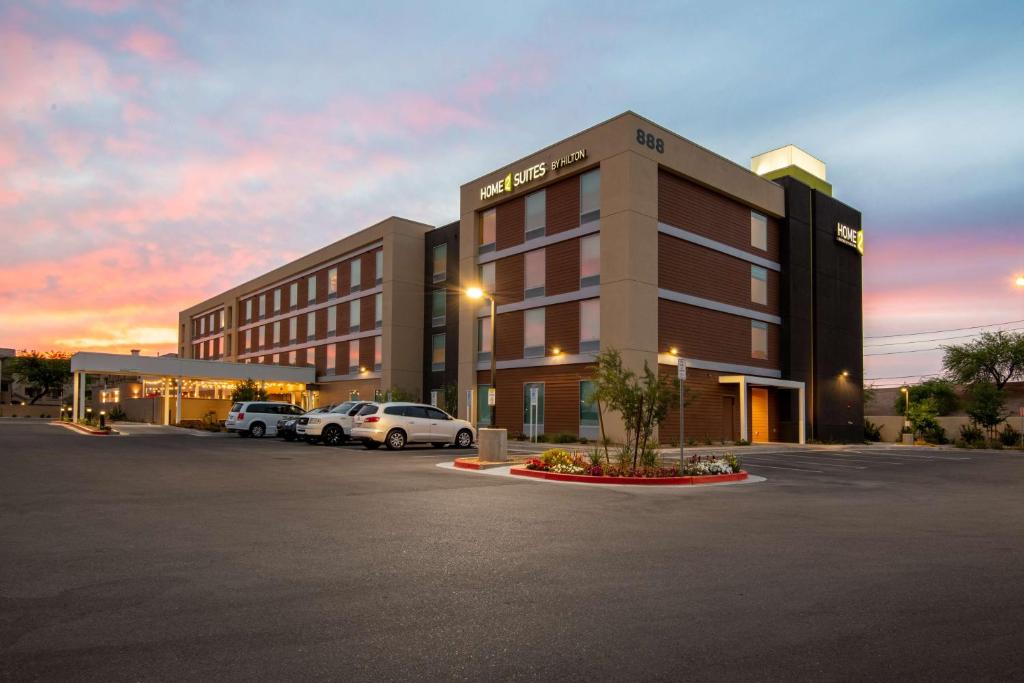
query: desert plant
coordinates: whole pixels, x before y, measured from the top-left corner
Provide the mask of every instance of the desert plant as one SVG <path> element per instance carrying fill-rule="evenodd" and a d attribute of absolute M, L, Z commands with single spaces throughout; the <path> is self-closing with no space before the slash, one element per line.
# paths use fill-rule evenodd
<path fill-rule="evenodd" d="M 999 435 L 999 440 L 1002 445 L 1008 447 L 1015 447 L 1021 443 L 1021 432 L 1016 430 L 1009 424 L 1007 424 Z"/>
<path fill-rule="evenodd" d="M 658 451 L 656 442 L 649 440 L 642 447 L 638 459 L 641 467 L 648 468 L 660 467 L 660 456 Z"/>
<path fill-rule="evenodd" d="M 881 441 L 881 434 L 882 426 L 876 424 L 869 420 L 865 419 L 864 424 L 864 437 L 866 441 L 877 442 Z"/>
<path fill-rule="evenodd" d="M 991 382 L 978 382 L 971 387 L 968 394 L 968 402 L 966 408 L 966 412 L 973 422 L 986 430 L 987 436 L 990 440 L 995 438 L 995 431 L 999 424 L 1003 423 L 1006 418 L 1003 391 Z"/>
<path fill-rule="evenodd" d="M 985 439 L 983 430 L 975 424 L 971 423 L 972 424 L 960 426 L 960 433 L 958 445 L 969 446 L 967 447 L 983 444 Z"/>
<path fill-rule="evenodd" d="M 110 421 L 122 421 L 127 420 L 127 415 L 120 405 L 114 405 L 109 412 L 109 417 Z"/>

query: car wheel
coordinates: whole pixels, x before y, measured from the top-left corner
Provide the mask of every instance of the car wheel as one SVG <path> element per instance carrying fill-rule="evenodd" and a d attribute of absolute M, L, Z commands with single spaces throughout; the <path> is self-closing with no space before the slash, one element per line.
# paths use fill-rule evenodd
<path fill-rule="evenodd" d="M 435 448 L 442 448 L 447 445 L 445 442 L 431 442 L 432 447 Z"/>
<path fill-rule="evenodd" d="M 462 448 L 467 448 L 471 446 L 472 442 L 472 434 L 467 430 L 461 430 L 457 435 L 455 441 L 455 446 Z"/>
<path fill-rule="evenodd" d="M 260 422 L 255 422 L 250 426 L 249 431 L 250 436 L 257 438 L 262 438 L 266 432 L 266 428 L 264 424 Z"/>
<path fill-rule="evenodd" d="M 370 440 L 365 440 L 362 442 L 365 448 L 370 450 L 374 450 L 379 448 L 381 444 L 377 442 Z"/>
<path fill-rule="evenodd" d="M 334 425 L 329 425 L 323 430 L 322 439 L 326 446 L 338 446 L 344 441 L 344 433 L 342 429 Z"/>
<path fill-rule="evenodd" d="M 406 444 L 406 434 L 400 430 L 396 429 L 388 433 L 385 443 L 389 450 L 400 450 L 404 448 Z"/>

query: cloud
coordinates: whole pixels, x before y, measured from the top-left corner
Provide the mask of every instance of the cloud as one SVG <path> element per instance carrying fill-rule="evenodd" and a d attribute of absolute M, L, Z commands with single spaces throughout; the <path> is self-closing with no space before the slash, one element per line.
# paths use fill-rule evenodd
<path fill-rule="evenodd" d="M 168 36 L 146 27 L 141 26 L 133 28 L 120 42 L 120 47 L 124 50 L 154 62 L 163 63 L 169 63 L 177 61 L 180 56 L 176 45 Z"/>

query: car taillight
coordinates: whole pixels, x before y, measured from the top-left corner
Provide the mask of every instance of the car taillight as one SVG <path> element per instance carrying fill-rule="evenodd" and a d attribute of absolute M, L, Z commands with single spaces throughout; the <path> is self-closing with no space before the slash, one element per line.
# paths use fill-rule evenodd
<path fill-rule="evenodd" d="M 365 417 L 364 422 L 369 423 L 374 423 L 379 422 L 380 418 L 376 416 Z"/>
<path fill-rule="evenodd" d="M 245 415 L 244 411 L 240 413 L 238 413 L 236 419 L 240 420 L 244 419 Z"/>

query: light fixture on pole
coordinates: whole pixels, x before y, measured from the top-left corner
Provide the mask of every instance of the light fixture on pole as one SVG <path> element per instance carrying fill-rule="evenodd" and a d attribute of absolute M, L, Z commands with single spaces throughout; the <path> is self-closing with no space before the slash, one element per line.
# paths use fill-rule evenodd
<path fill-rule="evenodd" d="M 481 287 L 471 287 L 466 290 L 466 295 L 471 299 L 487 299 L 490 303 L 490 379 L 489 392 L 494 392 L 494 405 L 489 405 L 490 411 L 489 427 L 495 427 L 496 421 L 496 303 L 493 295 L 486 292 Z"/>

